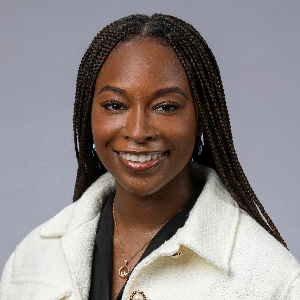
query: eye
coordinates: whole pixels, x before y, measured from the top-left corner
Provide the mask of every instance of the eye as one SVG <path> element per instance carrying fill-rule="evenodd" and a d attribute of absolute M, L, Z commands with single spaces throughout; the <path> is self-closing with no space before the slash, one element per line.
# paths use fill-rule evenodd
<path fill-rule="evenodd" d="M 109 100 L 111 101 L 107 101 L 101 104 L 104 108 L 110 111 L 116 111 L 125 110 L 126 108 L 123 104 L 119 102 L 114 100 Z"/>
<path fill-rule="evenodd" d="M 165 103 L 161 104 L 155 107 L 155 110 L 161 112 L 171 112 L 175 111 L 179 108 L 179 104 L 175 103 Z"/>

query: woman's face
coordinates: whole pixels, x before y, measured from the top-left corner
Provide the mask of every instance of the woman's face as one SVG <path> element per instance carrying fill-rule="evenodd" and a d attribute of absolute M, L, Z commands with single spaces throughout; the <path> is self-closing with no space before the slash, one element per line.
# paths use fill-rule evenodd
<path fill-rule="evenodd" d="M 150 195 L 178 180 L 186 180 L 188 172 L 188 164 L 193 150 L 197 133 L 197 123 L 195 109 L 187 77 L 173 49 L 148 40 L 135 40 L 118 45 L 111 53 L 102 67 L 96 82 L 92 107 L 92 131 L 96 150 L 100 160 L 109 172 L 115 177 L 117 189 L 119 185 L 131 193 L 138 195 Z"/>

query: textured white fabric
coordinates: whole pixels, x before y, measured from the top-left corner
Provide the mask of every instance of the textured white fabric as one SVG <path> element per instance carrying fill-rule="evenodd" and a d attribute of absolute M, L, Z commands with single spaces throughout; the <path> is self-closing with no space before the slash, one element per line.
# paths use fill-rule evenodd
<path fill-rule="evenodd" d="M 122 299 L 129 299 L 133 291 L 140 290 L 144 292 L 148 300 L 183 299 L 277 299 L 300 300 L 300 266 L 293 255 L 246 213 L 240 209 L 225 188 L 215 171 L 205 167 L 193 164 L 193 177 L 206 182 L 203 190 L 183 227 L 170 239 L 144 259 L 133 271 L 125 287 Z M 53 218 L 30 233 L 17 248 L 7 263 L 2 276 L 0 288 L 0 300 L 57 300 L 61 299 L 80 300 L 88 300 L 92 257 L 96 230 L 103 201 L 114 188 L 114 180 L 110 174 L 105 174 L 94 183 L 78 201 L 66 208 Z M 171 256 L 180 249 L 184 252 L 175 259 Z"/>

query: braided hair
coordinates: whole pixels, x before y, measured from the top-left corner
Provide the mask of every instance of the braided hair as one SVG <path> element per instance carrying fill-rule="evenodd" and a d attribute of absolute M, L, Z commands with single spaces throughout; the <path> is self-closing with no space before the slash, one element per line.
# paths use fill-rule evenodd
<path fill-rule="evenodd" d="M 110 53 L 118 43 L 133 39 L 147 37 L 170 47 L 175 51 L 186 73 L 194 101 L 198 109 L 198 117 L 203 122 L 205 130 L 203 136 L 204 145 L 202 155 L 197 155 L 196 144 L 192 156 L 193 160 L 216 170 L 229 192 L 241 208 L 252 217 L 264 228 L 286 247 L 285 243 L 277 229 L 253 191 L 243 171 L 234 148 L 228 111 L 226 106 L 225 97 L 219 69 L 214 56 L 204 39 L 194 27 L 180 19 L 169 15 L 155 14 L 151 16 L 137 14 L 120 19 L 107 26 L 96 35 L 83 57 L 78 72 L 73 119 L 75 150 L 78 163 L 78 168 L 73 200 L 75 202 L 98 177 L 107 172 L 93 148 L 93 140 L 91 126 L 91 110 L 96 79 L 105 61 Z"/>

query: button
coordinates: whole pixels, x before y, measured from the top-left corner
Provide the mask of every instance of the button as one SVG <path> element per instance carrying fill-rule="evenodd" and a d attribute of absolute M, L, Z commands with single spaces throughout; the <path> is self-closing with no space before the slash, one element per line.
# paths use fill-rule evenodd
<path fill-rule="evenodd" d="M 130 300 L 147 300 L 147 299 L 145 295 L 142 291 L 138 290 L 137 290 L 133 292 L 132 293 L 130 297 Z"/>
<path fill-rule="evenodd" d="M 171 255 L 172 258 L 177 258 L 182 255 L 183 251 L 182 249 L 179 249 L 177 252 Z"/>

